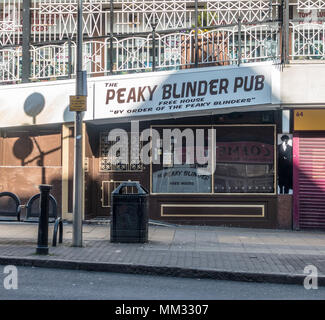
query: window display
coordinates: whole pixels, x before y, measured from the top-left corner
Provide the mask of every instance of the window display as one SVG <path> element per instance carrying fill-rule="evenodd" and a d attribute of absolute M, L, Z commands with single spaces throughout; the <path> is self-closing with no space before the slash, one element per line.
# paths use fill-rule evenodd
<path fill-rule="evenodd" d="M 155 128 L 164 142 L 161 145 L 160 149 L 153 151 L 154 156 L 160 158 L 159 164 L 152 164 L 152 193 L 212 193 L 212 187 L 211 170 L 207 164 L 203 163 L 199 160 L 200 152 L 202 157 L 211 158 L 211 155 L 208 154 L 208 147 L 209 143 L 208 138 L 208 128 L 192 127 L 194 128 L 173 128 Z M 200 129 L 201 139 L 197 136 Z M 170 145 L 168 142 L 170 137 Z"/>
<path fill-rule="evenodd" d="M 224 126 L 204 127 L 204 155 L 212 161 L 212 166 L 198 161 L 197 154 L 202 145 L 198 146 L 198 141 L 194 139 L 194 145 L 186 145 L 186 141 L 185 137 L 177 137 L 182 140 L 182 152 L 175 156 L 178 150 L 175 141 L 173 141 L 171 152 L 167 152 L 162 148 L 153 152 L 159 153 L 161 160 L 161 164 L 152 164 L 152 193 L 217 193 L 221 194 L 228 193 L 241 193 L 250 194 L 261 193 L 274 194 L 275 190 L 275 173 L 274 169 L 275 141 L 275 126 L 255 125 L 228 125 Z M 213 129 L 214 153 L 209 150 L 208 135 L 208 129 Z M 185 163 L 189 154 L 194 154 L 194 163 Z M 199 129 L 198 127 L 190 127 L 193 132 L 193 136 L 196 137 L 195 131 Z M 181 157 L 181 163 L 176 164 L 172 161 Z M 159 132 L 162 134 L 163 128 L 159 128 Z M 183 133 L 185 129 L 180 128 Z"/>

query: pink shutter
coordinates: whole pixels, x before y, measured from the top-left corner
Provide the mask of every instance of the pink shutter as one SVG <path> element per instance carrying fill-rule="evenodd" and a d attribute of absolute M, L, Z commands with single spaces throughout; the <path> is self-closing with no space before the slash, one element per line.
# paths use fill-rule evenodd
<path fill-rule="evenodd" d="M 294 186 L 294 227 L 303 229 L 307 228 L 320 229 L 325 229 L 325 137 L 324 133 L 301 133 L 295 135 L 294 140 L 293 156 L 294 172 L 294 178 L 293 182 Z"/>

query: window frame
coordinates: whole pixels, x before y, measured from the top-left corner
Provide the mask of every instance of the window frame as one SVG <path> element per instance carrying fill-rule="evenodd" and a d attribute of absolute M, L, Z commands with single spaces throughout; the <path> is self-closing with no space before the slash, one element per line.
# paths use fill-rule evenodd
<path fill-rule="evenodd" d="M 254 192 L 250 193 L 233 193 L 229 192 L 219 193 L 214 191 L 214 184 L 215 172 L 212 173 L 211 184 L 211 192 L 207 193 L 158 193 L 152 191 L 153 183 L 153 174 L 152 161 L 150 161 L 150 187 L 149 189 L 150 195 L 172 196 L 176 195 L 180 195 L 184 196 L 188 195 L 207 196 L 266 196 L 273 196 L 277 195 L 277 132 L 277 124 L 231 124 L 209 125 L 184 125 L 186 124 L 178 125 L 169 125 L 166 124 L 162 125 L 150 125 L 150 131 L 154 128 L 159 128 L 163 129 L 168 128 L 204 128 L 213 129 L 217 127 L 273 127 L 273 140 L 274 158 L 273 162 L 274 170 L 273 174 L 274 184 L 274 192 L 264 192 L 258 193 Z M 215 136 L 212 138 L 215 139 Z"/>
<path fill-rule="evenodd" d="M 129 162 L 127 165 L 127 169 L 125 170 L 120 170 L 116 169 L 106 170 L 101 169 L 101 164 L 102 160 L 106 158 L 106 159 L 109 157 L 103 157 L 102 154 L 102 137 L 103 133 L 108 135 L 110 131 L 106 130 L 104 130 L 99 132 L 99 165 L 98 169 L 99 173 L 124 173 L 129 172 L 127 173 L 134 172 L 142 172 L 145 170 L 144 165 L 141 161 L 141 158 L 140 160 L 141 170 L 137 169 L 138 170 L 132 170 L 130 169 L 131 163 L 130 164 L 131 154 L 131 142 L 130 138 L 132 134 L 130 131 L 126 131 L 128 135 L 129 139 L 128 144 L 128 150 Z M 141 141 L 139 141 L 139 150 L 141 150 L 142 146 Z"/>

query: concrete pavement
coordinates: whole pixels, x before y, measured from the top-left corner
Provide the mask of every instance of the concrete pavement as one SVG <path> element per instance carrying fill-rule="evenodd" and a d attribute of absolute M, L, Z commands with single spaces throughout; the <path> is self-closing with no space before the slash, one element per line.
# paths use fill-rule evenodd
<path fill-rule="evenodd" d="M 196 304 L 208 304 L 209 313 L 204 318 L 197 315 L 190 316 L 182 315 L 178 319 L 214 319 L 217 312 L 221 313 L 220 306 L 229 311 L 229 304 L 215 304 L 212 300 L 325 300 L 325 287 L 320 287 L 316 290 L 306 290 L 302 285 L 279 284 L 217 280 L 205 279 L 173 277 L 167 277 L 133 274 L 128 274 L 105 272 L 94 272 L 44 268 L 26 267 L 18 267 L 18 290 L 6 290 L 0 284 L 0 300 L 110 300 L 109 304 L 105 302 L 105 314 L 108 319 L 120 319 L 114 316 L 114 312 L 121 303 L 111 301 L 115 300 L 156 300 L 150 304 L 153 310 L 159 310 L 159 306 L 165 300 L 200 300 Z M 147 319 L 172 319 L 171 315 L 160 316 L 155 312 L 149 312 Z M 143 319 L 144 317 L 126 316 L 121 319 Z M 252 305 L 246 305 L 247 311 L 251 312 Z M 245 312 L 242 307 L 238 309 L 240 313 Z M 36 312 L 31 307 L 27 309 Z M 126 306 L 131 304 L 126 301 Z M 142 301 L 142 306 L 147 303 Z M 156 304 L 157 309 L 152 305 Z"/>
<path fill-rule="evenodd" d="M 12 223 L 0 222 L 0 264 L 30 265 L 42 267 L 51 267 L 86 270 L 120 272 L 220 279 L 229 280 L 251 281 L 281 283 L 297 283 L 302 284 L 305 277 L 304 269 L 308 264 L 316 267 L 318 271 L 318 285 L 325 285 L 325 232 L 288 231 L 194 226 L 161 225 L 149 224 L 149 242 L 145 244 L 123 244 L 110 242 L 109 224 L 84 224 L 83 229 L 84 248 L 77 248 L 71 247 L 72 239 L 72 224 L 64 224 L 64 243 L 54 247 L 50 247 L 50 256 L 39 256 L 35 254 L 37 238 L 37 224 L 23 223 Z M 52 225 L 49 234 L 50 240 L 52 235 Z"/>

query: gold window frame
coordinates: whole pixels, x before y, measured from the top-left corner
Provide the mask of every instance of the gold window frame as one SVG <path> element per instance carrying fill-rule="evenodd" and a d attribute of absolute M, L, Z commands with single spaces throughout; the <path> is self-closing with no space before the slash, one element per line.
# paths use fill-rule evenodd
<path fill-rule="evenodd" d="M 161 217 L 193 217 L 195 218 L 200 217 L 227 218 L 265 218 L 265 204 L 208 204 L 173 204 L 167 203 L 169 204 L 161 204 L 160 209 L 160 213 Z M 232 214 L 176 214 L 164 214 L 164 208 L 181 208 L 189 208 L 189 210 L 194 208 L 198 209 L 203 207 L 216 208 L 261 208 L 261 215 L 244 214 L 246 215 Z"/>

